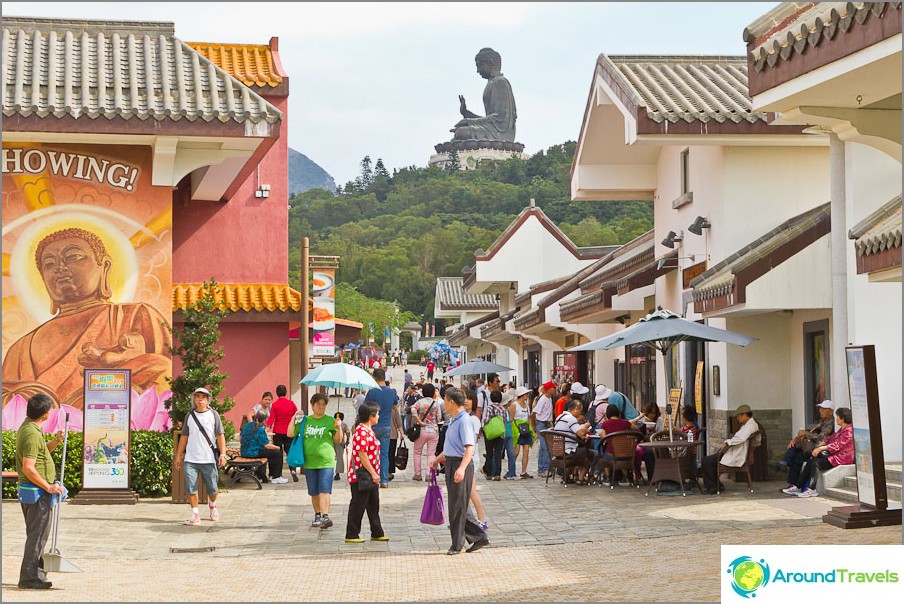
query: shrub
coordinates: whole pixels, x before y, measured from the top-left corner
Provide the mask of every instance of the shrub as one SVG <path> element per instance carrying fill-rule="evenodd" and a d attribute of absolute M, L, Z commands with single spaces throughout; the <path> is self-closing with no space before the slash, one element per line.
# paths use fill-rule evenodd
<path fill-rule="evenodd" d="M 421 361 L 427 355 L 427 351 L 423 350 L 415 350 L 408 354 L 408 358 L 409 362 L 413 362 L 417 363 Z"/>
<path fill-rule="evenodd" d="M 171 476 L 171 467 L 173 455 L 173 437 L 171 432 L 141 431 L 131 431 L 132 449 L 130 453 L 132 488 L 142 497 L 164 496 L 170 494 Z M 75 495 L 82 489 L 82 433 L 70 431 L 67 447 L 67 456 L 64 477 L 64 483 L 71 497 Z M 17 431 L 5 429 L 2 433 L 2 467 L 4 471 L 15 471 L 15 459 Z M 2 492 L 3 499 L 16 499 L 17 486 L 15 482 L 4 482 Z M 59 473 L 62 459 L 62 444 L 51 453 Z M 54 436 L 47 434 L 44 438 L 49 441 Z"/>

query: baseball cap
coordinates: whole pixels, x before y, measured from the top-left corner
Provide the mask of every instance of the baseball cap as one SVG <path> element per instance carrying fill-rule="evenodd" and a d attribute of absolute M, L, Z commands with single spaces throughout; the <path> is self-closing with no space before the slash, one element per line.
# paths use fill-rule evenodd
<path fill-rule="evenodd" d="M 613 391 L 604 385 L 598 385 L 595 389 L 595 396 L 594 401 L 597 402 L 608 399 Z"/>
<path fill-rule="evenodd" d="M 546 381 L 542 386 L 542 391 L 546 392 L 544 391 L 551 389 L 555 389 L 556 385 L 553 381 Z"/>
<path fill-rule="evenodd" d="M 588 393 L 590 389 L 579 382 L 574 382 L 571 387 L 570 391 L 574 394 L 582 395 Z"/>
<path fill-rule="evenodd" d="M 742 404 L 734 411 L 733 416 L 736 416 L 742 414 L 750 414 L 752 411 L 750 405 Z"/>
<path fill-rule="evenodd" d="M 211 393 L 206 388 L 200 387 L 198 388 L 197 388 L 193 391 L 193 395 L 198 393 L 202 393 L 208 396 L 209 397 L 211 397 Z"/>
<path fill-rule="evenodd" d="M 830 409 L 834 409 L 834 405 L 832 401 L 827 399 L 816 405 L 817 407 L 822 408 Z"/>

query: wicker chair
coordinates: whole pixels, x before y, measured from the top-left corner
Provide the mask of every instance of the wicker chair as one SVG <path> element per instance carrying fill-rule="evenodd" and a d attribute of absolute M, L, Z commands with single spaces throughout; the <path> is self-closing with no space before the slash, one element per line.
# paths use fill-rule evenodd
<path fill-rule="evenodd" d="M 684 497 L 687 493 L 684 484 L 685 480 L 692 479 L 702 494 L 702 488 L 696 478 L 693 467 L 696 456 L 696 447 L 674 447 L 676 448 L 654 449 L 654 454 L 657 460 L 675 460 L 661 466 L 657 465 L 657 483 L 666 480 L 678 483 Z M 671 437 L 668 431 L 664 430 L 653 434 L 650 438 L 651 442 L 685 441 L 687 440 L 687 433 L 673 430 Z M 654 484 L 652 479 L 645 495 L 648 495 Z"/>
<path fill-rule="evenodd" d="M 638 430 L 626 430 L 609 433 L 602 437 L 600 444 L 600 458 L 598 464 L 600 470 L 607 469 L 611 470 L 610 482 L 610 489 L 614 489 L 616 483 L 615 476 L 615 471 L 620 470 L 624 471 L 633 485 L 639 488 L 639 484 L 634 481 L 634 474 L 636 450 L 643 437 Z M 611 443 L 614 460 L 607 460 L 602 458 L 602 452 L 606 450 L 607 443 Z M 603 483 L 601 479 L 599 483 L 601 487 Z"/>
<path fill-rule="evenodd" d="M 575 442 L 580 442 L 573 433 L 554 430 L 541 430 L 540 435 L 544 438 L 550 459 L 549 470 L 546 477 L 546 486 L 548 486 L 549 477 L 553 474 L 556 468 L 562 468 L 564 476 L 563 483 L 567 486 L 568 473 L 570 469 L 582 465 L 586 465 L 580 462 L 567 459 L 565 445 L 566 440 L 571 440 Z"/>
<path fill-rule="evenodd" d="M 743 465 L 739 467 L 726 466 L 720 463 L 718 466 L 717 475 L 736 472 L 736 473 L 746 473 L 747 485 L 750 493 L 754 493 L 751 471 L 754 465 L 755 455 L 756 448 L 760 446 L 765 435 L 765 431 L 761 428 L 758 432 L 751 436 L 746 459 Z M 722 493 L 721 483 L 717 493 Z"/>

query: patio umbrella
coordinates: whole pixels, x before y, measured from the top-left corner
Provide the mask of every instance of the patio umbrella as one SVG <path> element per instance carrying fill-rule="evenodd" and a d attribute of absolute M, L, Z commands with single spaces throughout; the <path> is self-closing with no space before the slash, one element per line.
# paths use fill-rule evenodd
<path fill-rule="evenodd" d="M 744 346 L 756 339 L 742 334 L 705 325 L 687 320 L 668 310 L 663 310 L 661 305 L 658 310 L 641 319 L 635 324 L 617 333 L 571 349 L 570 352 L 603 350 L 608 350 L 636 344 L 643 345 L 660 351 L 664 358 L 668 351 L 677 344 L 684 341 L 703 342 L 723 342 L 735 345 Z M 666 406 L 667 417 L 672 413 L 670 401 Z M 670 421 L 670 439 L 672 439 L 672 422 Z"/>
<path fill-rule="evenodd" d="M 333 363 L 323 365 L 309 372 L 299 383 L 310 386 L 322 386 L 330 388 L 352 388 L 360 390 L 364 390 L 377 387 L 376 383 L 368 372 L 354 365 L 346 363 Z"/>
<path fill-rule="evenodd" d="M 468 375 L 477 375 L 513 371 L 513 369 L 489 361 L 477 360 L 469 361 L 447 372 L 445 376 Z"/>

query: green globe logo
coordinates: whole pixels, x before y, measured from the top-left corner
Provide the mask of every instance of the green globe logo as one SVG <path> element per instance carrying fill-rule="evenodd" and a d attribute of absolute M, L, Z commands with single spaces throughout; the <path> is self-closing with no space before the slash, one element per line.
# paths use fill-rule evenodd
<path fill-rule="evenodd" d="M 739 595 L 745 598 L 751 598 L 756 597 L 755 591 L 766 585 L 769 581 L 770 577 L 770 570 L 768 565 L 764 560 L 756 561 L 748 556 L 742 556 L 732 561 L 727 570 L 728 574 L 732 576 L 732 588 Z"/>

